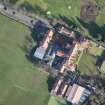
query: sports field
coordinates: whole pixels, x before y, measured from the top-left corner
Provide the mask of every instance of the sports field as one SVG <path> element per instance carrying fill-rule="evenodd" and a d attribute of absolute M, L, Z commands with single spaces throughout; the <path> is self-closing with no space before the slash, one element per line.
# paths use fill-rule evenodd
<path fill-rule="evenodd" d="M 30 30 L 26 27 L 19 23 L 13 21 L 5 17 L 0 15 L 0 105 L 47 105 L 47 103 L 49 99 L 48 87 L 47 83 L 47 79 L 48 75 L 42 72 L 40 68 L 34 66 L 26 59 L 25 54 L 21 47 L 23 46 L 25 41 L 25 37 L 30 35 Z"/>

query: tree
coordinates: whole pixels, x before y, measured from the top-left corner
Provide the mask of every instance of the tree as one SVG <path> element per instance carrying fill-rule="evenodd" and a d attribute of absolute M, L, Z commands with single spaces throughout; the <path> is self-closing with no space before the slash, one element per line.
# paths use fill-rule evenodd
<path fill-rule="evenodd" d="M 12 4 L 17 4 L 15 3 L 19 0 L 10 0 L 8 1 Z"/>
<path fill-rule="evenodd" d="M 98 8 L 102 13 L 105 8 L 105 0 L 94 0 L 98 7 Z"/>

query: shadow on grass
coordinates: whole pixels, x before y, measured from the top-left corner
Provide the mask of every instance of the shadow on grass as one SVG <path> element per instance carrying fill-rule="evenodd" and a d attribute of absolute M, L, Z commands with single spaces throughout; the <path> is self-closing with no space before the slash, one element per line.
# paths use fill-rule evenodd
<path fill-rule="evenodd" d="M 96 62 L 96 65 L 100 68 L 103 62 L 104 60 L 105 62 L 105 50 L 103 50 L 102 55 L 101 53 L 100 58 L 99 56 Z"/>
<path fill-rule="evenodd" d="M 94 86 L 96 88 L 100 89 L 104 87 L 105 87 L 105 78 L 102 78 L 101 75 L 96 75 L 98 74 L 94 75 L 91 75 L 91 76 L 84 74 L 85 75 L 81 75 L 81 79 L 82 79 L 84 86 L 86 83 L 86 87 L 87 85 Z"/>
<path fill-rule="evenodd" d="M 21 48 L 22 51 L 26 53 L 29 53 L 31 49 L 32 48 L 34 43 L 32 37 L 31 38 L 28 34 L 27 36 L 26 34 L 25 39 L 23 42 L 23 45 L 18 45 L 20 49 Z"/>
<path fill-rule="evenodd" d="M 47 81 L 48 86 L 48 90 L 50 93 L 54 85 L 56 78 L 55 78 L 50 75 L 49 74 Z"/>
<path fill-rule="evenodd" d="M 34 41 L 36 41 L 38 43 L 42 40 L 46 32 L 47 32 L 48 28 L 49 27 L 45 26 L 47 25 L 42 22 L 41 21 L 37 21 L 35 24 L 33 29 L 31 29 L 31 33 L 32 31 L 31 35 Z"/>
<path fill-rule="evenodd" d="M 33 12 L 41 15 L 45 15 L 46 10 L 45 12 L 41 7 L 37 5 L 33 5 L 28 2 L 29 1 L 24 1 L 22 5 L 21 3 L 21 7 L 24 8 L 29 12 Z"/>
<path fill-rule="evenodd" d="M 64 103 L 58 100 L 56 100 L 58 104 L 59 105 L 73 105 L 69 103 L 68 102 Z"/>
<path fill-rule="evenodd" d="M 43 22 L 39 21 L 37 21 L 36 24 L 35 24 L 33 29 L 30 28 L 31 34 L 30 36 L 28 35 L 25 36 L 25 40 L 23 41 L 23 45 L 18 45 L 21 50 L 25 53 L 26 57 L 29 61 L 34 62 L 34 57 L 33 56 L 37 47 L 39 46 L 40 40 L 41 42 L 43 38 L 48 29 L 48 28 Z"/>
<path fill-rule="evenodd" d="M 15 4 L 19 1 L 17 0 L 9 0 L 9 1 L 11 4 Z M 8 1 L 8 0 L 7 0 L 7 1 Z"/>
<path fill-rule="evenodd" d="M 101 55 L 101 56 L 105 58 L 105 51 L 104 49 Z"/>
<path fill-rule="evenodd" d="M 18 45 L 19 48 L 24 52 L 26 57 L 29 61 L 33 62 L 33 56 L 35 51 L 37 47 L 37 43 L 35 42 L 34 41 L 31 36 L 27 35 L 26 34 L 25 39 L 23 42 L 23 45 Z M 36 44 L 36 45 L 35 46 L 35 44 Z"/>
<path fill-rule="evenodd" d="M 77 19 L 84 28 L 88 30 L 89 34 L 98 41 L 102 41 L 105 42 L 105 24 L 102 26 L 100 26 L 94 22 L 87 23 L 83 21 L 79 18 L 77 16 Z"/>
<path fill-rule="evenodd" d="M 71 17 L 70 19 L 65 16 L 63 16 L 59 15 L 60 19 L 66 23 L 70 28 L 70 29 L 74 29 L 78 27 L 78 26 L 74 18 Z"/>
<path fill-rule="evenodd" d="M 82 31 L 83 32 L 84 31 L 80 25 L 77 20 L 71 17 L 72 18 L 68 18 L 65 16 L 59 15 L 60 19 L 68 25 L 71 30 L 76 31 L 78 30 L 76 29 L 80 29 L 77 31 Z"/>
<path fill-rule="evenodd" d="M 82 35 L 85 31 L 83 30 L 86 29 L 89 33 L 90 36 L 96 40 L 101 42 L 105 42 L 105 24 L 101 26 L 100 26 L 94 22 L 87 23 L 82 20 L 79 18 L 78 17 L 75 19 L 71 17 L 70 19 L 65 16 L 60 16 L 62 15 L 59 16 L 61 20 L 65 22 L 69 27 L 71 29 L 74 31 L 78 31 L 82 33 Z"/>

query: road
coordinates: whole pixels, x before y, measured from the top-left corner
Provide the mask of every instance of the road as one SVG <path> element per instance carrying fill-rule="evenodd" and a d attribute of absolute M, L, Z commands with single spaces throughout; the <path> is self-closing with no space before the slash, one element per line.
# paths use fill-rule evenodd
<path fill-rule="evenodd" d="M 48 21 L 39 16 L 36 16 L 33 18 L 27 15 L 26 14 L 26 13 L 21 10 L 19 11 L 15 9 L 11 8 L 13 9 L 9 8 L 5 9 L 7 10 L 4 9 L 4 5 L 1 5 L 0 3 L 0 8 L 1 6 L 0 11 L 1 14 L 6 16 L 10 18 L 23 24 L 31 28 L 33 28 L 36 22 L 40 21 L 45 24 L 46 24 L 47 27 L 51 28 L 51 26 Z"/>

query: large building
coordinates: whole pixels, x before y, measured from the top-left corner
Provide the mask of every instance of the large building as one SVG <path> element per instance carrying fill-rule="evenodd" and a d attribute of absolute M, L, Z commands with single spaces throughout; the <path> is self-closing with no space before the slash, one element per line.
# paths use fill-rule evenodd
<path fill-rule="evenodd" d="M 51 40 L 52 40 L 53 34 L 54 36 L 53 30 L 49 29 L 51 30 L 48 30 L 46 34 L 48 35 L 46 36 L 45 37 L 41 42 L 40 45 L 36 50 L 34 54 L 34 58 L 35 57 L 42 60 L 44 57 L 49 45 Z"/>
<path fill-rule="evenodd" d="M 88 97 L 92 94 L 91 93 L 89 90 L 82 86 L 74 83 L 75 84 L 71 85 L 66 81 L 62 78 L 58 79 L 57 79 L 51 92 L 51 94 L 62 98 L 65 97 L 66 97 L 66 100 L 73 105 L 78 105 L 79 103 L 83 103 L 87 98 Z"/>
<path fill-rule="evenodd" d="M 66 94 L 67 100 L 69 102 L 73 104 L 74 105 L 78 105 L 80 103 L 84 102 L 88 96 L 89 97 L 91 94 L 91 92 L 84 87 L 81 86 L 77 84 L 72 85 L 74 86 L 69 86 L 69 87 Z"/>
<path fill-rule="evenodd" d="M 80 34 L 73 31 L 68 30 L 68 29 L 61 25 L 59 26 L 54 29 L 49 29 L 46 33 L 43 39 L 40 43 L 38 48 L 36 50 L 34 54 L 34 58 L 35 57 L 41 60 L 42 60 L 48 64 L 52 67 L 57 70 L 61 73 L 64 73 L 66 71 L 75 71 L 78 64 L 78 62 L 84 49 L 89 47 L 90 46 L 90 42 L 87 40 L 81 35 Z"/>
<path fill-rule="evenodd" d="M 59 74 L 54 85 L 52 89 L 51 94 L 54 95 L 61 97 L 64 97 L 69 86 L 69 85 L 73 85 L 75 81 L 76 82 L 78 79 L 78 75 L 74 72 L 68 71 L 65 75 L 61 76 L 63 75 L 60 76 Z"/>
<path fill-rule="evenodd" d="M 83 52 L 83 50 L 89 48 L 91 45 L 90 41 L 86 39 L 81 35 L 78 33 L 71 31 L 64 27 L 65 26 L 60 25 L 54 29 L 49 29 L 46 33 L 42 41 L 41 41 L 34 54 L 34 57 L 39 59 L 40 60 L 44 62 L 48 65 L 49 65 L 53 68 L 57 70 L 59 74 L 53 87 L 51 91 L 51 95 L 55 95 L 64 98 L 62 97 L 66 97 L 67 101 L 73 104 L 74 105 L 78 105 L 79 102 L 83 102 L 90 94 L 90 92 L 83 87 L 77 84 L 75 84 L 78 79 L 78 77 L 79 76 L 75 75 L 75 71 L 77 67 L 79 61 Z"/>

